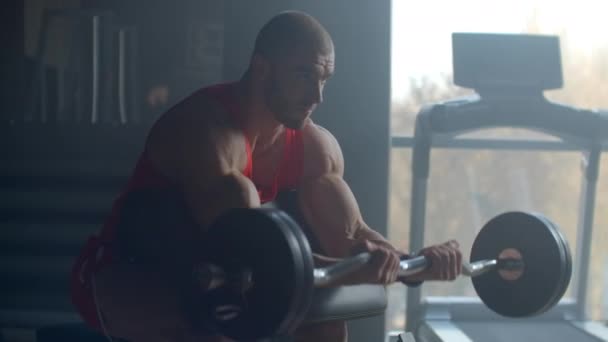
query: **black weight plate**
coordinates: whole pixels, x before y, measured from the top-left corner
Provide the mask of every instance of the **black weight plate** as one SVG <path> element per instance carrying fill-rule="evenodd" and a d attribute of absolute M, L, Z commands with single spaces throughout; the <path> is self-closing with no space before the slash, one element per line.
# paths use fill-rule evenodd
<path fill-rule="evenodd" d="M 557 225 L 549 219 L 539 214 L 535 214 L 544 219 L 546 223 L 552 226 L 556 232 L 564 248 L 563 250 L 565 259 L 564 267 L 565 271 L 562 279 L 560 283 L 561 287 L 559 288 L 553 301 L 547 309 L 551 308 L 559 302 L 568 288 L 571 279 L 572 273 L 572 258 L 570 249 L 567 241 L 565 237 Z"/>
<path fill-rule="evenodd" d="M 553 226 L 547 224 L 543 218 L 532 214 L 521 212 L 509 212 L 500 215 L 489 221 L 480 231 L 473 244 L 470 258 L 471 262 L 486 259 L 497 259 L 501 252 L 507 249 L 515 249 L 521 254 L 524 264 L 523 274 L 517 280 L 506 280 L 497 272 L 488 272 L 472 279 L 476 292 L 484 303 L 491 309 L 501 315 L 511 317 L 523 317 L 537 315 L 547 310 L 553 302 L 563 285 L 563 280 L 567 271 L 567 261 L 562 240 Z"/>
<path fill-rule="evenodd" d="M 312 269 L 309 273 L 303 272 L 298 275 L 303 277 L 296 282 L 299 287 L 293 291 L 298 295 L 293 297 L 292 312 L 290 312 L 291 318 L 284 322 L 289 323 L 283 328 L 279 330 L 279 335 L 291 335 L 299 327 L 306 317 L 308 311 L 313 297 L 314 289 L 314 274 L 312 270 L 314 267 L 314 263 L 312 255 L 311 247 L 307 238 L 300 225 L 295 222 L 295 219 L 284 211 L 277 211 L 276 216 L 286 222 L 285 226 L 291 228 L 294 236 L 298 241 L 300 248 L 304 269 Z"/>
<path fill-rule="evenodd" d="M 228 320 L 215 322 L 220 332 L 224 335 L 237 340 L 255 340 L 277 335 L 292 327 L 293 313 L 301 309 L 300 294 L 311 291 L 313 286 L 312 278 L 308 276 L 313 274 L 312 264 L 304 261 L 299 237 L 293 232 L 296 231 L 295 222 L 286 220 L 281 212 L 275 209 L 244 209 L 240 208 L 231 210 L 217 219 L 205 234 L 205 260 L 219 266 L 229 273 L 245 269 L 252 270 L 253 285 L 244 295 L 244 310 L 235 318 Z"/>
<path fill-rule="evenodd" d="M 545 307 L 539 312 L 544 312 L 552 307 L 559 302 L 566 288 L 569 283 L 571 275 L 571 258 L 569 249 L 566 241 L 563 235 L 560 231 L 558 227 L 548 218 L 541 214 L 535 213 L 534 215 L 539 219 L 543 221 L 547 226 L 552 228 L 558 240 L 562 247 L 561 253 L 561 257 L 563 261 L 561 277 L 558 281 L 558 286 L 556 286 L 556 291 L 550 301 L 547 302 Z"/>

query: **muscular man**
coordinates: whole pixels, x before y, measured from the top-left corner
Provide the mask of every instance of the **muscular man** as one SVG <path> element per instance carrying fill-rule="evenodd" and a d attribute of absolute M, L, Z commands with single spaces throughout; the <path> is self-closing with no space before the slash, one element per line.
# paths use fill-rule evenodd
<path fill-rule="evenodd" d="M 328 131 L 313 123 L 309 116 L 322 101 L 324 85 L 334 72 L 334 47 L 329 34 L 315 19 L 301 12 L 284 12 L 271 19 L 259 32 L 248 70 L 238 82 L 212 86 L 199 90 L 165 113 L 152 128 L 142 154 L 125 192 L 115 203 L 112 214 L 99 235 L 91 238 L 75 266 L 72 283 L 74 304 L 89 325 L 111 335 L 133 341 L 222 341 L 222 336 L 209 336 L 193 327 L 183 306 L 187 279 L 199 243 L 204 237 L 204 229 L 220 214 L 233 206 L 253 208 L 273 199 L 283 189 L 297 189 L 299 210 L 318 241 L 325 256 L 317 256 L 317 262 L 328 262 L 328 257 L 345 257 L 362 250 L 372 251 L 373 258 L 369 265 L 336 285 L 359 283 L 389 284 L 396 281 L 400 253 L 364 222 L 353 194 L 343 179 L 344 163 L 338 142 Z M 171 189 L 182 200 L 199 228 L 172 226 L 162 233 L 142 230 L 135 233 L 144 245 L 152 239 L 162 240 L 165 247 L 157 250 L 161 261 L 153 264 L 127 261 L 113 254 L 119 222 L 127 195 L 141 189 Z M 456 241 L 429 247 L 420 252 L 432 259 L 432 268 L 415 276 L 398 280 L 408 283 L 429 280 L 453 280 L 460 272 L 461 257 Z M 298 340 L 346 341 L 346 328 L 342 321 L 304 328 L 297 334 Z"/>

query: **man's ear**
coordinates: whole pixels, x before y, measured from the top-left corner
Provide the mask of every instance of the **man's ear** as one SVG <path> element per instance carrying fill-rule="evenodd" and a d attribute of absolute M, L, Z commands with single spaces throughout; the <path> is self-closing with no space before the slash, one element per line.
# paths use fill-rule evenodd
<path fill-rule="evenodd" d="M 270 65 L 269 60 L 265 57 L 259 54 L 254 54 L 251 59 L 251 63 L 250 64 L 253 78 L 259 81 L 263 81 L 267 79 L 270 72 Z"/>

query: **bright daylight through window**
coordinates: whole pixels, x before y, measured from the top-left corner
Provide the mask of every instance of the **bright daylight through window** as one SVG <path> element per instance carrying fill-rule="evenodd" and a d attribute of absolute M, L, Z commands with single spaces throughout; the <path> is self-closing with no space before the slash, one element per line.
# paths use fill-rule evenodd
<path fill-rule="evenodd" d="M 564 86 L 560 89 L 545 92 L 545 96 L 552 101 L 587 109 L 608 109 L 608 36 L 602 28 L 608 8 L 608 2 L 589 0 L 570 1 L 540 0 L 491 1 L 475 0 L 447 1 L 437 0 L 418 1 L 392 0 L 392 136 L 413 136 L 415 117 L 422 105 L 472 94 L 472 90 L 458 87 L 452 84 L 452 58 L 451 33 L 456 32 L 522 33 L 557 35 L 560 39 Z M 491 218 L 507 210 L 539 211 L 559 225 L 569 242 L 572 253 L 576 255 L 578 215 L 581 192 L 583 155 L 578 151 L 522 151 L 475 149 L 438 149 L 431 154 L 431 170 L 428 187 L 425 245 L 437 243 L 453 238 L 458 238 L 465 258 L 480 227 Z M 608 158 L 604 153 L 598 178 L 588 296 L 588 310 L 593 320 L 608 321 L 608 223 Z M 390 218 L 389 239 L 401 248 L 408 250 L 411 182 L 411 147 L 393 147 L 391 155 Z M 403 330 L 405 325 L 405 288 L 399 284 L 389 287 L 389 306 L 387 317 L 387 330 Z M 469 279 L 462 277 L 453 283 L 430 282 L 423 285 L 422 296 L 476 296 Z M 471 134 L 472 137 L 547 140 L 556 138 L 536 132 L 514 129 L 492 129 Z M 575 269 L 570 287 L 564 298 L 573 297 L 572 289 L 577 273 Z"/>

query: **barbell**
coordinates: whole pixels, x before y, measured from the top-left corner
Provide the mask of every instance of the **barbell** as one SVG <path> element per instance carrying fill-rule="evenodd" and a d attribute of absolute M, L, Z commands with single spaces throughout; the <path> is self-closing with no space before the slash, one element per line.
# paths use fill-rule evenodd
<path fill-rule="evenodd" d="M 224 213 L 211 225 L 205 235 L 204 260 L 195 267 L 194 275 L 199 287 L 205 294 L 206 318 L 214 321 L 213 326 L 224 335 L 237 340 L 249 340 L 292 333 L 303 322 L 316 287 L 331 284 L 364 266 L 371 258 L 370 253 L 362 253 L 323 268 L 315 268 L 310 245 L 299 225 L 286 213 L 278 209 L 249 209 L 237 208 Z M 571 277 L 572 263 L 568 244 L 556 225 L 539 213 L 507 212 L 493 218 L 482 227 L 473 244 L 469 262 L 462 265 L 463 274 L 471 277 L 475 290 L 483 303 L 498 314 L 509 317 L 525 317 L 541 314 L 555 305 L 565 293 Z M 423 271 L 430 265 L 424 255 L 401 261 L 399 275 L 403 277 Z"/>

